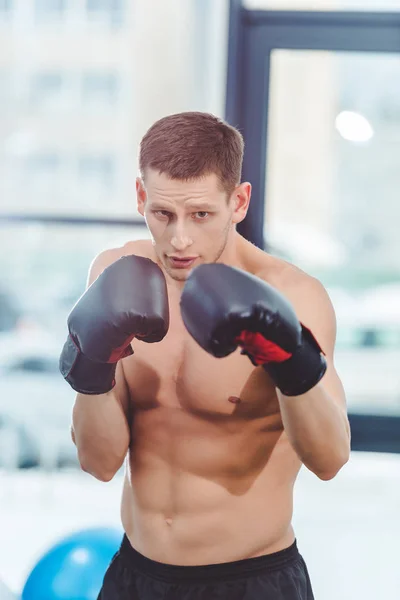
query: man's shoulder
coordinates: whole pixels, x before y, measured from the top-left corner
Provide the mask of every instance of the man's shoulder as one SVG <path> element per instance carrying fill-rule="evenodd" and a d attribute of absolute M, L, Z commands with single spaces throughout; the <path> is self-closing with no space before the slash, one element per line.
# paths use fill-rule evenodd
<path fill-rule="evenodd" d="M 311 329 L 315 326 L 315 322 L 319 321 L 334 329 L 336 320 L 334 308 L 328 293 L 321 281 L 294 264 L 284 259 L 272 255 L 255 247 L 247 256 L 245 270 L 277 289 L 293 306 L 301 322 Z"/>
<path fill-rule="evenodd" d="M 103 265 L 107 266 L 119 259 L 125 256 L 134 254 L 138 256 L 142 256 L 148 258 L 152 258 L 152 245 L 150 240 L 146 240 L 137 240 L 129 241 L 119 247 L 109 248 L 102 251 L 96 256 L 94 260 Z"/>
<path fill-rule="evenodd" d="M 156 258 L 153 245 L 150 239 L 143 239 L 137 240 L 129 241 L 117 250 L 121 252 L 119 257 L 128 255 L 133 254 L 147 258 L 155 260 Z"/>
<path fill-rule="evenodd" d="M 305 285 L 314 279 L 313 277 L 297 266 L 289 261 L 269 253 L 255 246 L 247 241 L 241 243 L 242 251 L 241 253 L 244 269 L 255 276 L 278 288 L 287 287 L 291 287 L 294 285 Z"/>
<path fill-rule="evenodd" d="M 290 287 L 294 285 L 306 285 L 315 279 L 315 278 L 294 264 L 286 260 L 264 252 L 263 255 L 259 255 L 254 270 L 254 275 L 260 278 L 274 286 L 279 287 Z"/>
<path fill-rule="evenodd" d="M 295 304 L 301 304 L 305 302 L 316 300 L 328 295 L 322 283 L 315 277 L 289 261 L 267 254 L 264 258 L 259 261 L 258 268 L 254 274 L 277 289 Z"/>
<path fill-rule="evenodd" d="M 93 260 L 90 266 L 88 282 L 89 284 L 95 279 L 109 266 L 124 256 L 135 254 L 135 255 L 154 259 L 154 251 L 151 241 L 143 239 L 144 240 L 137 240 L 129 241 L 119 247 L 112 248 L 108 248 L 100 252 Z"/>
<path fill-rule="evenodd" d="M 281 292 L 292 304 L 300 316 L 307 314 L 311 310 L 323 311 L 327 314 L 332 312 L 332 305 L 327 291 L 319 279 L 306 272 L 299 267 L 288 261 L 269 255 L 269 260 L 263 264 L 255 275 L 271 285 Z"/>

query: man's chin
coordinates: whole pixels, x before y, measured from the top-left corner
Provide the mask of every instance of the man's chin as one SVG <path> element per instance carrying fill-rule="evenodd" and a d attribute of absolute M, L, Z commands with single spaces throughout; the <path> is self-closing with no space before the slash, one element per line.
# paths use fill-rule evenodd
<path fill-rule="evenodd" d="M 181 269 L 173 269 L 168 268 L 166 271 L 170 278 L 176 281 L 179 281 L 184 282 L 188 278 L 190 273 L 191 273 L 192 269 L 183 270 Z"/>

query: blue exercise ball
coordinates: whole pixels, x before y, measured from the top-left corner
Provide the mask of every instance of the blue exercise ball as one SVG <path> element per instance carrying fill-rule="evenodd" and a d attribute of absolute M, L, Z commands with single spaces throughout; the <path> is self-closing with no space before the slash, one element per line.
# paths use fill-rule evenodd
<path fill-rule="evenodd" d="M 102 585 L 104 575 L 113 556 L 118 550 L 122 540 L 123 530 L 111 528 L 93 528 L 71 534 L 52 547 L 38 562 L 28 577 L 22 593 L 22 600 L 96 600 Z"/>

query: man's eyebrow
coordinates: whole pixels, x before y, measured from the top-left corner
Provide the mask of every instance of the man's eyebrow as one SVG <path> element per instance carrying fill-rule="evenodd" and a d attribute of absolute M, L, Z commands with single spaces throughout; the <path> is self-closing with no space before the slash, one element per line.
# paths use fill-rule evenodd
<path fill-rule="evenodd" d="M 208 201 L 191 201 L 184 205 L 185 209 L 190 210 L 196 210 L 200 211 L 215 210 L 217 209 L 217 205 Z M 158 200 L 150 203 L 153 210 L 165 210 L 167 211 L 175 208 L 173 205 L 168 203 L 167 201 Z"/>
<path fill-rule="evenodd" d="M 149 203 L 152 209 L 160 209 L 167 210 L 173 208 L 173 206 L 172 205 L 162 201 L 154 201 L 156 202 L 151 202 Z"/>
<path fill-rule="evenodd" d="M 216 208 L 216 205 L 207 201 L 192 201 L 194 202 L 190 202 L 185 206 L 190 209 L 196 208 L 199 209 L 204 210 L 208 209 L 211 210 Z"/>

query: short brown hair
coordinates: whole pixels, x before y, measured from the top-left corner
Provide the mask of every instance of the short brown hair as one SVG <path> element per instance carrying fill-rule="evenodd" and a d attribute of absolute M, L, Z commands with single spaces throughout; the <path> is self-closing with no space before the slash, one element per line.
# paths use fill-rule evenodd
<path fill-rule="evenodd" d="M 240 182 L 243 158 L 244 144 L 242 135 L 239 131 L 214 115 L 201 112 L 185 112 L 167 116 L 155 122 L 143 137 L 140 145 L 139 166 L 142 178 L 144 178 L 146 169 L 150 168 L 165 174 L 171 178 L 183 181 L 194 179 L 214 173 L 218 176 L 222 188 L 230 194 Z"/>

